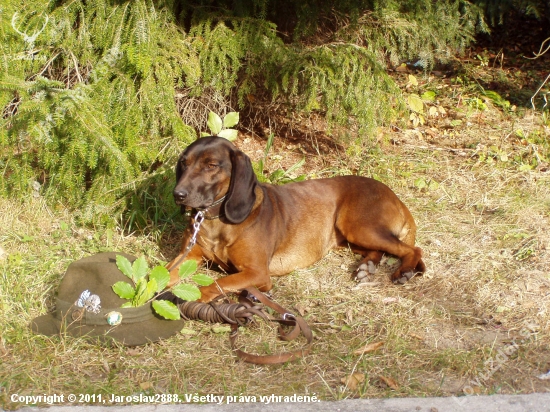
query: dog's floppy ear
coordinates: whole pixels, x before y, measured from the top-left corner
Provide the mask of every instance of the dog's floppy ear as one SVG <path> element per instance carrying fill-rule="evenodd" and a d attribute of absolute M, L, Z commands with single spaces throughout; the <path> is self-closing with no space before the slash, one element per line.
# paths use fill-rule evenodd
<path fill-rule="evenodd" d="M 231 154 L 232 170 L 230 184 L 225 202 L 225 216 L 231 222 L 237 224 L 242 222 L 247 218 L 251 211 L 256 199 L 255 188 L 258 182 L 253 170 L 249 157 L 239 150 L 233 150 Z"/>

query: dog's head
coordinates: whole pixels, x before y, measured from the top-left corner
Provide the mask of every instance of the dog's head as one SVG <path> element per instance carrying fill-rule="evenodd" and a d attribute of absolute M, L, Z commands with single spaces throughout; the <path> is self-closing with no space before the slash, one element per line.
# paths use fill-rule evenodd
<path fill-rule="evenodd" d="M 209 136 L 198 139 L 187 147 L 180 156 L 176 168 L 176 186 L 173 192 L 176 204 L 193 208 L 206 208 L 226 194 L 226 197 L 222 206 L 226 217 L 231 223 L 242 223 L 250 213 L 256 199 L 255 188 L 258 182 L 254 173 L 250 159 L 227 140 L 221 137 Z"/>

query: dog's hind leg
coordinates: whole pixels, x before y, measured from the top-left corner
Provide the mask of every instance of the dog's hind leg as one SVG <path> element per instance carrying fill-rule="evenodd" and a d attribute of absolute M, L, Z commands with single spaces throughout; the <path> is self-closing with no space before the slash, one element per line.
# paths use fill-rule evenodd
<path fill-rule="evenodd" d="M 421 273 L 425 271 L 425 266 L 422 260 L 422 251 L 419 247 L 412 246 L 400 240 L 394 235 L 390 233 L 383 233 L 370 231 L 367 236 L 360 238 L 350 235 L 347 241 L 358 246 L 358 250 L 362 249 L 365 251 L 364 258 L 361 262 L 358 273 L 366 268 L 366 272 L 370 272 L 373 264 L 379 263 L 384 252 L 396 256 L 401 260 L 401 264 L 397 270 L 392 274 L 391 279 L 394 283 L 404 283 L 409 280 L 417 273 Z"/>
<path fill-rule="evenodd" d="M 399 268 L 392 274 L 391 279 L 394 283 L 399 283 L 403 284 L 419 273 L 423 273 L 425 270 L 425 266 L 421 258 L 422 256 L 422 250 L 417 247 L 407 245 L 403 243 L 408 249 L 407 253 L 404 256 L 400 256 L 395 253 L 391 253 L 393 254 L 401 259 L 401 264 Z"/>

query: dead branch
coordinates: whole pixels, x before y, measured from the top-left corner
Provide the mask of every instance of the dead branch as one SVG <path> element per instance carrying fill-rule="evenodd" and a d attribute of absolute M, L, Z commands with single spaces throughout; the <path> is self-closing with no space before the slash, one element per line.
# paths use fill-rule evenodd
<path fill-rule="evenodd" d="M 534 60 L 540 57 L 550 50 L 550 43 L 543 52 L 543 48 L 545 44 L 546 43 L 550 41 L 550 37 L 543 41 L 541 45 L 538 53 L 532 53 L 536 56 L 532 57 L 525 57 L 525 58 Z"/>

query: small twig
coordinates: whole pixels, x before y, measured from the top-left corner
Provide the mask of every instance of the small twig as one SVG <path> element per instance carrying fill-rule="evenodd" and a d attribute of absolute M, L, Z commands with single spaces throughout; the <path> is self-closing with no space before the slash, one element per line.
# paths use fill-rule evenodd
<path fill-rule="evenodd" d="M 449 152 L 458 154 L 468 152 L 474 152 L 475 150 L 476 149 L 464 148 L 457 149 L 453 148 L 441 147 L 433 145 L 415 145 L 407 143 L 406 143 L 402 145 L 403 147 L 412 148 L 416 150 L 419 149 L 424 150 L 443 151 L 447 151 Z"/>
<path fill-rule="evenodd" d="M 493 69 L 497 63 L 497 59 L 498 61 L 500 57 L 500 69 L 502 69 L 503 65 L 504 53 L 502 48 L 497 54 L 494 59 L 493 65 Z"/>
<path fill-rule="evenodd" d="M 77 58 L 71 50 L 70 53 L 72 59 L 75 66 L 75 70 L 79 81 L 81 84 L 83 81 L 83 79 L 79 71 Z"/>
<path fill-rule="evenodd" d="M 548 42 L 550 41 L 550 36 L 543 41 L 541 45 L 538 53 L 532 53 L 536 56 L 531 58 L 529 57 L 525 57 L 525 58 L 533 60 L 538 58 L 547 53 L 550 49 L 550 44 L 543 50 L 544 45 Z M 548 81 L 550 77 L 550 74 L 549 74 L 534 94 L 530 99 L 533 110 L 537 110 L 536 109 L 534 101 L 535 98 L 542 88 Z M 548 103 L 545 95 L 545 97 L 544 97 L 545 103 L 543 107 L 544 109 L 547 105 Z"/>
<path fill-rule="evenodd" d="M 530 100 L 534 111 L 536 108 L 534 101 L 535 98 L 542 88 L 548 81 L 550 78 L 550 74 L 549 74 L 531 98 Z M 543 107 L 544 109 L 547 105 L 546 97 L 545 98 L 545 104 Z M 549 47 L 550 49 L 550 46 Z"/>
<path fill-rule="evenodd" d="M 543 41 L 541 45 L 538 53 L 532 53 L 536 56 L 531 58 L 529 57 L 525 57 L 525 58 L 533 60 L 538 58 L 540 57 L 550 50 L 550 44 L 548 45 L 544 51 L 542 51 L 543 48 L 545 43 L 549 41 L 550 41 L 550 37 Z"/>
<path fill-rule="evenodd" d="M 28 80 L 30 81 L 39 76 L 43 76 L 41 75 L 45 73 L 44 72 L 48 70 L 49 67 L 52 63 L 59 55 L 61 53 L 57 52 L 59 53 L 54 54 L 45 64 L 40 72 L 31 76 L 30 76 Z"/>

